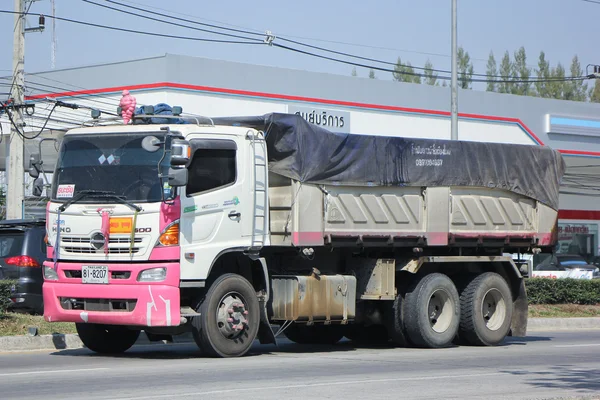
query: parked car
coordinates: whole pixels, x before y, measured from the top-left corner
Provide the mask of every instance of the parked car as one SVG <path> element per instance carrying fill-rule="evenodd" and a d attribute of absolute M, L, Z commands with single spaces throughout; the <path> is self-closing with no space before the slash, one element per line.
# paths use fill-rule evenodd
<path fill-rule="evenodd" d="M 44 218 L 34 220 L 10 220 L 0 221 L 0 279 L 7 279 L 17 281 L 12 290 L 10 310 L 21 311 L 39 314 L 43 314 L 43 307 L 42 286 L 43 282 L 42 265 L 46 257 L 46 246 L 45 239 L 46 231 Z"/>
<path fill-rule="evenodd" d="M 556 254 L 549 257 L 535 267 L 535 271 L 579 271 L 584 272 L 591 271 L 593 280 L 600 278 L 600 268 L 587 262 L 584 257 L 574 254 Z"/>

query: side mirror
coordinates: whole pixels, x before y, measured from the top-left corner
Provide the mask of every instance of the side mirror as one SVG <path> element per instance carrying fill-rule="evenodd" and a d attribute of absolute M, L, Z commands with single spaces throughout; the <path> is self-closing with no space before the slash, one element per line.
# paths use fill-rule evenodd
<path fill-rule="evenodd" d="M 188 180 L 188 172 L 187 168 L 169 168 L 168 179 L 169 185 L 173 187 L 181 187 L 186 185 Z"/>
<path fill-rule="evenodd" d="M 32 191 L 33 196 L 37 197 L 41 197 L 44 189 L 44 183 L 42 178 L 40 177 L 39 177 L 34 181 Z"/>
<path fill-rule="evenodd" d="M 39 176 L 39 170 L 38 166 L 41 165 L 42 161 L 40 159 L 40 155 L 38 154 L 31 154 L 29 161 L 29 173 L 30 177 L 34 178 L 38 178 Z"/>
<path fill-rule="evenodd" d="M 155 152 L 160 148 L 162 143 L 159 139 L 154 136 L 146 136 L 142 141 L 142 147 L 145 151 L 150 152 Z"/>

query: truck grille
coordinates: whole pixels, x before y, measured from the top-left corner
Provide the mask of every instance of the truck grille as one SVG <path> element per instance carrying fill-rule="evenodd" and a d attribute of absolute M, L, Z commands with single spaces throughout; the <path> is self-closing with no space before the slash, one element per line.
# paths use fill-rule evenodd
<path fill-rule="evenodd" d="M 90 237 L 61 237 L 62 250 L 67 253 L 78 254 L 87 254 L 104 253 L 105 249 L 97 249 L 92 246 L 91 239 Z M 108 254 L 129 254 L 130 252 L 131 237 L 113 237 L 109 239 Z M 143 238 L 136 237 L 134 240 L 134 245 L 131 249 L 132 254 L 138 253 L 141 249 L 139 245 L 143 243 Z"/>

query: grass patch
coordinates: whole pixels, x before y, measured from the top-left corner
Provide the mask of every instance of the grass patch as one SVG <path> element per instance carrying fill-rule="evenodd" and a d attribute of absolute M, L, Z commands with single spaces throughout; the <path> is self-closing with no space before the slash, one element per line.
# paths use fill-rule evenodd
<path fill-rule="evenodd" d="M 26 314 L 14 313 L 7 313 L 0 316 L 0 336 L 28 335 L 28 327 L 37 327 L 39 335 L 46 335 L 55 333 L 64 334 L 76 333 L 75 324 L 62 322 L 54 323 L 49 323 L 44 320 L 42 316 L 34 316 Z M 600 317 L 600 305 L 583 305 L 567 304 L 545 305 L 533 304 L 529 306 L 529 318 L 557 318 L 580 317 Z"/>
<path fill-rule="evenodd" d="M 584 317 L 600 317 L 600 305 L 587 305 L 565 304 L 554 304 L 550 305 L 544 304 L 531 304 L 529 307 L 529 318 L 561 318 Z"/>
<path fill-rule="evenodd" d="M 76 333 L 75 327 L 75 323 L 65 323 L 61 322 L 55 323 L 47 323 L 42 316 L 35 316 L 26 314 L 14 313 L 7 313 L 0 316 L 0 336 L 28 335 L 28 327 L 38 327 L 38 334 L 45 335 L 56 333 L 65 334 L 72 333 Z"/>

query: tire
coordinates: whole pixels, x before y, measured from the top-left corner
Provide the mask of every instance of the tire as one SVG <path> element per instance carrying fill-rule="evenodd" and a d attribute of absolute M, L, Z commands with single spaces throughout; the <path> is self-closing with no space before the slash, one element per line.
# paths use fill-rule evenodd
<path fill-rule="evenodd" d="M 140 331 L 130 329 L 120 326 L 80 323 L 76 323 L 76 329 L 80 339 L 87 348 L 95 352 L 103 354 L 119 354 L 124 352 L 134 345 L 140 335 Z"/>
<path fill-rule="evenodd" d="M 327 325 L 313 325 L 309 326 L 302 324 L 293 323 L 283 331 L 285 336 L 290 340 L 296 343 L 301 344 L 333 345 L 340 341 L 345 336 L 339 326 Z"/>
<path fill-rule="evenodd" d="M 460 338 L 470 345 L 491 346 L 501 343 L 509 333 L 512 317 L 512 294 L 506 281 L 498 273 L 488 272 L 477 276 L 470 282 L 462 292 L 460 297 L 461 307 L 461 317 L 459 331 Z"/>
<path fill-rule="evenodd" d="M 359 345 L 366 346 L 379 346 L 387 344 L 389 341 L 389 336 L 386 327 L 382 325 L 372 325 L 368 326 L 358 325 L 348 325 L 345 336 L 352 341 Z"/>
<path fill-rule="evenodd" d="M 226 274 L 219 277 L 210 287 L 204 299 L 197 310 L 201 315 L 192 319 L 192 333 L 195 341 L 202 351 L 213 357 L 241 357 L 250 349 L 258 333 L 260 318 L 260 310 L 257 295 L 252 285 L 242 276 L 235 274 Z"/>
<path fill-rule="evenodd" d="M 388 334 L 390 341 L 396 346 L 404 347 L 407 346 L 406 332 L 404 327 L 403 312 L 402 306 L 404 301 L 402 295 L 397 295 L 395 300 L 389 304 L 388 308 L 386 308 L 385 321 Z"/>
<path fill-rule="evenodd" d="M 432 273 L 421 278 L 406 294 L 403 304 L 404 330 L 409 341 L 417 347 L 436 348 L 449 347 L 457 334 L 460 320 L 460 302 L 458 292 L 452 280 L 446 275 L 439 273 Z"/>

